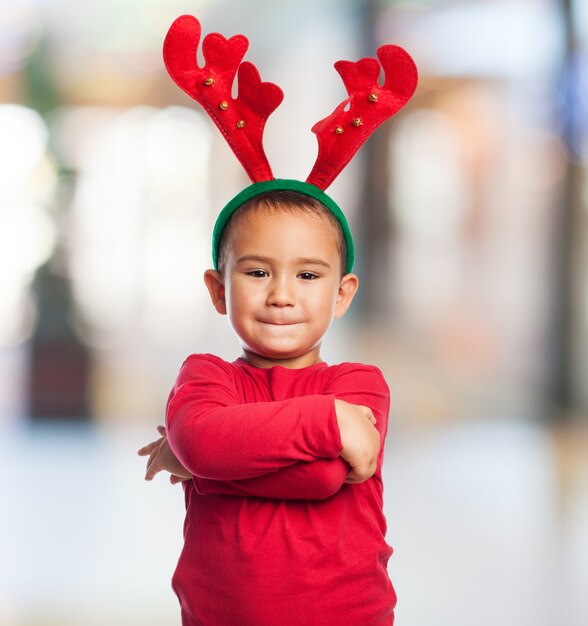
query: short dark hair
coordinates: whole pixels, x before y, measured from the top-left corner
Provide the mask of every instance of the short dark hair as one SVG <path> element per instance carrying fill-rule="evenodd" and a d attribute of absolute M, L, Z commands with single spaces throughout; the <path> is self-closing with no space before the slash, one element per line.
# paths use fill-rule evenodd
<path fill-rule="evenodd" d="M 302 213 L 309 213 L 326 220 L 335 230 L 337 241 L 337 247 L 340 259 L 340 266 L 341 276 L 346 275 L 347 248 L 343 231 L 339 222 L 330 210 L 318 200 L 307 195 L 291 190 L 273 190 L 258 195 L 248 200 L 235 211 L 228 221 L 222 233 L 219 245 L 218 256 L 218 268 L 221 273 L 223 272 L 231 241 L 237 231 L 240 221 L 246 216 L 259 210 L 274 212 L 282 211 L 293 214 Z"/>

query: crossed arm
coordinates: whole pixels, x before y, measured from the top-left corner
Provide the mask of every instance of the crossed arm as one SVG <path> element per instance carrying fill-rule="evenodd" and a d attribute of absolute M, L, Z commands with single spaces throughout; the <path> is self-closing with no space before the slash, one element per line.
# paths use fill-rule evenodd
<path fill-rule="evenodd" d="M 364 380 L 354 377 L 355 384 L 369 389 L 358 394 L 357 389 L 342 377 L 333 387 L 333 395 L 313 397 L 306 403 L 299 398 L 279 403 L 257 403 L 232 407 L 207 406 L 207 398 L 185 387 L 174 405 L 173 399 L 168 405 L 168 428 L 176 426 L 175 439 L 171 447 L 164 426 L 157 428 L 161 437 L 139 450 L 139 454 L 148 457 L 146 479 L 150 480 L 161 471 L 169 471 L 171 483 L 193 480 L 197 491 L 203 495 L 216 494 L 252 496 L 287 499 L 323 499 L 337 492 L 344 483 L 360 483 L 371 477 L 380 463 L 387 419 L 387 388 L 382 379 L 374 380 L 373 370 L 365 370 Z M 241 445 L 247 434 L 243 432 L 244 415 L 253 415 L 254 436 L 256 447 L 248 457 L 247 446 Z M 323 411 L 318 422 L 325 425 L 324 441 L 322 432 L 315 433 L 316 425 L 305 421 L 304 412 Z M 303 415 L 301 420 L 290 410 L 289 402 L 294 402 Z M 206 420 L 211 420 L 213 436 L 206 426 Z M 282 427 L 284 419 L 295 421 Z M 329 411 L 334 418 L 329 426 Z M 279 412 L 282 408 L 286 411 L 280 417 Z"/>

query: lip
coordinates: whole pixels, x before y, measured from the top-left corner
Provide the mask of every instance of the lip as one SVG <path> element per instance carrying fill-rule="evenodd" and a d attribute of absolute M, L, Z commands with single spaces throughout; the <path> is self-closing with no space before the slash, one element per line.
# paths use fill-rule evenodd
<path fill-rule="evenodd" d="M 259 320 L 259 322 L 266 325 L 275 326 L 294 326 L 299 324 L 302 322 L 294 321 L 279 321 L 263 320 Z"/>

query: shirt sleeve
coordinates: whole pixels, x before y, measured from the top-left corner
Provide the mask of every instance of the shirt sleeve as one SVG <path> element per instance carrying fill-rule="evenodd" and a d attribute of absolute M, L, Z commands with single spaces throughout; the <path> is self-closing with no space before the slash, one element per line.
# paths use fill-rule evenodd
<path fill-rule="evenodd" d="M 233 373 L 229 364 L 211 355 L 195 355 L 184 362 L 168 402 L 166 414 L 166 425 L 170 446 L 180 461 L 195 477 L 226 481 L 255 478 L 301 462 L 310 462 L 320 459 L 337 459 L 342 447 L 335 411 L 333 394 L 310 395 L 281 401 L 240 404 Z"/>
<path fill-rule="evenodd" d="M 349 466 L 339 457 L 335 459 L 321 459 L 310 462 L 301 461 L 279 470 L 254 478 L 231 481 L 212 480 L 194 477 L 195 489 L 202 495 L 232 495 L 290 500 L 322 500 L 330 497 L 339 491 L 342 486 L 349 471 Z"/>
<path fill-rule="evenodd" d="M 213 480 L 195 476 L 194 481 L 196 489 L 201 495 L 233 495 L 285 499 L 325 499 L 337 493 L 344 483 L 349 467 L 341 457 L 333 459 L 321 459 L 313 461 L 300 461 L 253 478 L 234 480 Z M 326 386 L 325 393 L 354 404 L 361 404 L 371 408 L 377 420 L 376 426 L 380 434 L 380 450 L 375 478 L 381 479 L 384 445 L 387 432 L 389 404 L 389 391 L 386 381 L 378 368 L 369 365 L 345 363 L 332 368 L 333 374 Z"/>

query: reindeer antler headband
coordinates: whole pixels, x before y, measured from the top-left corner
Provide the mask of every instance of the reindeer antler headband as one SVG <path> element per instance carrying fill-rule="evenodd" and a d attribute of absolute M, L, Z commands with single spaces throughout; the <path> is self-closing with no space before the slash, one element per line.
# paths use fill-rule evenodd
<path fill-rule="evenodd" d="M 378 60 L 368 57 L 356 62 L 340 61 L 335 64 L 349 95 L 330 115 L 314 125 L 311 131 L 316 134 L 319 148 L 316 162 L 306 181 L 275 179 L 263 148 L 263 130 L 268 117 L 281 103 L 284 94 L 276 84 L 262 81 L 255 65 L 242 60 L 248 47 L 248 39 L 242 34 L 227 39 L 219 33 L 211 33 L 204 38 L 202 46 L 205 64 L 202 68 L 197 65 L 196 55 L 201 35 L 201 25 L 194 16 L 184 15 L 174 21 L 165 39 L 163 52 L 166 68 L 176 84 L 204 107 L 223 135 L 253 183 L 229 202 L 220 213 L 213 232 L 213 262 L 217 269 L 218 250 L 223 229 L 233 213 L 247 200 L 270 190 L 293 190 L 319 200 L 333 213 L 341 225 L 347 246 L 346 271 L 351 271 L 354 258 L 353 240 L 346 219 L 338 206 L 324 191 L 339 174 L 374 130 L 403 107 L 413 95 L 417 84 L 417 68 L 407 52 L 395 45 L 384 45 L 377 50 Z M 238 97 L 232 98 L 233 82 L 238 73 Z M 380 63 L 385 73 L 384 85 L 379 86 Z"/>

